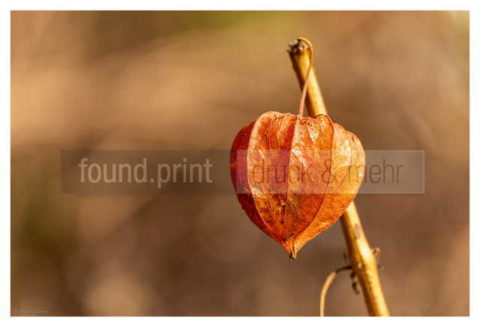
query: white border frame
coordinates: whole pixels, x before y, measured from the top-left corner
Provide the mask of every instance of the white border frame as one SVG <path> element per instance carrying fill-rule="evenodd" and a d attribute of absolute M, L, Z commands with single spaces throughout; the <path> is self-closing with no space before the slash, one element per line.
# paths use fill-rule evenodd
<path fill-rule="evenodd" d="M 480 4 L 472 1 L 425 1 L 421 4 L 417 1 L 410 0 L 389 4 L 383 1 L 362 1 L 360 6 L 359 1 L 337 1 L 322 3 L 315 1 L 270 1 L 250 0 L 237 3 L 229 3 L 217 1 L 203 1 L 197 4 L 192 1 L 179 0 L 162 3 L 141 0 L 131 1 L 120 0 L 113 3 L 105 4 L 90 0 L 75 3 L 63 1 L 44 1 L 40 4 L 33 1 L 12 1 L 0 4 L 1 78 L 0 101 L 2 101 L 0 123 L 1 146 L 0 175 L 1 212 L 0 243 L 0 314 L 2 326 L 6 322 L 11 325 L 34 323 L 40 325 L 51 326 L 68 324 L 77 325 L 94 322 L 99 323 L 107 322 L 120 325 L 133 323 L 152 324 L 196 324 L 208 326 L 222 326 L 226 324 L 233 326 L 242 326 L 253 323 L 289 326 L 293 323 L 317 326 L 321 324 L 355 324 L 384 327 L 386 323 L 393 326 L 402 326 L 408 323 L 427 323 L 422 319 L 429 319 L 428 323 L 440 325 L 455 323 L 464 325 L 471 324 L 479 325 L 480 309 L 478 298 L 479 294 L 480 260 L 480 238 L 476 235 L 479 231 L 479 195 L 480 175 L 477 171 L 480 167 L 478 151 L 470 151 L 470 318 L 455 317 L 429 318 L 417 317 L 413 318 L 360 318 L 326 317 L 319 321 L 315 317 L 307 318 L 251 318 L 247 317 L 237 318 L 198 318 L 194 321 L 187 317 L 103 318 L 82 318 L 10 317 L 10 10 L 178 10 L 332 10 L 470 10 L 470 149 L 479 149 L 480 127 L 478 89 L 480 15 Z"/>

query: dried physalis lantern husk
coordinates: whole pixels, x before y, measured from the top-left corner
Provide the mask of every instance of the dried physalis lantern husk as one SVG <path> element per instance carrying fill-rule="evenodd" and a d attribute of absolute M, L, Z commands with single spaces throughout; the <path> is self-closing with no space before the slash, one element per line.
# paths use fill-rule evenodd
<path fill-rule="evenodd" d="M 364 176 L 365 156 L 361 143 L 357 137 L 332 121 L 327 115 L 320 115 L 314 118 L 302 118 L 305 91 L 303 93 L 298 115 L 274 112 L 266 112 L 253 122 L 241 129 L 233 143 L 231 151 L 231 174 L 234 187 L 241 205 L 251 220 L 263 231 L 272 238 L 280 243 L 289 254 L 291 258 L 295 257 L 304 244 L 334 224 L 357 194 Z"/>

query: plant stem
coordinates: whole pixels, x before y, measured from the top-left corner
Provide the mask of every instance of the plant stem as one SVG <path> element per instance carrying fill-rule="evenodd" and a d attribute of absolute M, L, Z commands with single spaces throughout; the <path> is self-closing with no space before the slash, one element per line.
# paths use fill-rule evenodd
<path fill-rule="evenodd" d="M 341 218 L 341 222 L 348 249 L 350 262 L 354 272 L 358 278 L 367 307 L 368 311 L 371 316 L 389 316 L 389 311 L 384 296 L 379 277 L 376 258 L 372 249 L 369 244 L 362 227 L 360 219 L 354 203 L 352 202 L 347 208 Z M 311 44 L 307 39 L 299 38 L 295 43 L 290 45 L 289 54 L 301 88 L 302 88 L 305 82 L 310 65 Z M 313 66 L 309 77 L 306 102 L 309 114 L 312 118 L 327 112 Z"/>
<path fill-rule="evenodd" d="M 350 270 L 352 269 L 351 265 L 346 265 L 348 266 L 341 267 L 337 269 L 328 275 L 322 287 L 320 295 L 320 305 L 319 303 L 320 311 L 320 316 L 325 316 L 325 305 L 327 293 L 330 286 L 337 275 L 341 272 L 346 270 Z"/>

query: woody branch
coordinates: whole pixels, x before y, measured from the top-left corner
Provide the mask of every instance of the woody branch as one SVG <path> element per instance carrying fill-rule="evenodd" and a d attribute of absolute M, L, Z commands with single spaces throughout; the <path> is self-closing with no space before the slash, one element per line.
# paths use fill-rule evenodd
<path fill-rule="evenodd" d="M 371 316 L 389 316 L 389 311 L 384 296 L 378 272 L 377 263 L 374 253 L 368 242 L 361 223 L 355 204 L 352 202 L 341 217 L 341 223 L 349 254 L 349 258 L 352 268 L 358 279 L 367 307 L 368 311 Z M 301 88 L 305 83 L 310 66 L 312 46 L 309 40 L 300 37 L 296 42 L 290 45 L 289 51 L 290 57 Z M 321 114 L 327 114 L 320 87 L 313 67 L 311 67 L 307 90 L 306 101 L 308 112 L 311 117 L 315 117 Z"/>

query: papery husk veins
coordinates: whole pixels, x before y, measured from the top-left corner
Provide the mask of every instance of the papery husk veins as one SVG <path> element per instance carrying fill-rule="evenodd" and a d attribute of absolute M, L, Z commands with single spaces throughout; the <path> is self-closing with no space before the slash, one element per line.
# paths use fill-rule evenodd
<path fill-rule="evenodd" d="M 326 115 L 320 115 L 314 118 L 303 118 L 288 113 L 266 112 L 239 132 L 233 143 L 231 153 L 231 170 L 232 180 L 240 203 L 251 220 L 264 232 L 282 245 L 291 258 L 295 257 L 304 244 L 334 224 L 357 194 L 364 176 L 365 156 L 361 143 L 356 136 L 334 122 Z M 272 168 L 284 168 L 287 178 L 269 178 Z M 263 170 L 262 178 L 258 178 L 259 167 L 267 168 L 267 175 Z"/>

